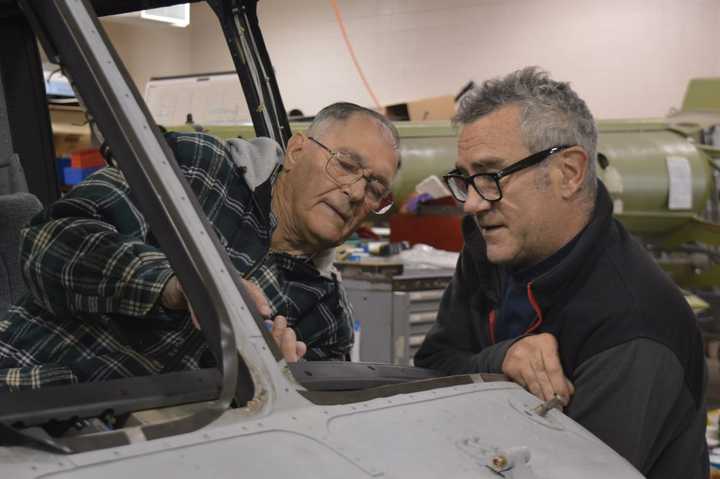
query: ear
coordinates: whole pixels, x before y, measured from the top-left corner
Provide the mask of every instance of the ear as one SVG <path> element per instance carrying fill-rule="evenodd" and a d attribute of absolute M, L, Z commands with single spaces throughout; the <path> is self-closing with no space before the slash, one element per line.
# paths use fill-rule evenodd
<path fill-rule="evenodd" d="M 299 163 L 300 157 L 304 148 L 307 144 L 307 138 L 303 133 L 297 132 L 292 135 L 288 142 L 282 170 L 288 172 Z"/>
<path fill-rule="evenodd" d="M 587 153 L 579 145 L 566 150 L 561 153 L 558 164 L 560 169 L 561 179 L 559 186 L 561 197 L 564 199 L 571 199 L 577 195 L 582 190 L 587 173 L 588 175 L 589 158 Z"/>

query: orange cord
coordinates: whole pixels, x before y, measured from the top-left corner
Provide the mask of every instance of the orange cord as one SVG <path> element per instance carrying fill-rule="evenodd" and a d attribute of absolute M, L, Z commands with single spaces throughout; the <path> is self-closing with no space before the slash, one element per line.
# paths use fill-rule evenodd
<path fill-rule="evenodd" d="M 361 79 L 367 91 L 378 109 L 382 109 L 382 107 L 370 86 L 364 74 L 355 54 L 347 33 L 339 7 L 336 0 L 329 0 L 334 10 L 336 18 L 346 45 L 351 56 L 352 60 Z"/>

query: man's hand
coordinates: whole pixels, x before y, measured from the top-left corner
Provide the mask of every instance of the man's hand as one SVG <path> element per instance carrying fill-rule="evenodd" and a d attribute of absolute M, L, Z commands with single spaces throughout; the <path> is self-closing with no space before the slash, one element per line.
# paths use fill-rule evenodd
<path fill-rule="evenodd" d="M 536 335 L 528 336 L 517 341 L 508 349 L 502 365 L 503 373 L 541 399 L 546 401 L 552 399 L 557 393 L 566 405 L 574 391 L 574 386 L 565 376 L 559 359 L 557 339 L 551 334 L 543 333 Z"/>
<path fill-rule="evenodd" d="M 288 326 L 285 316 L 276 316 L 274 321 L 266 320 L 265 323 L 271 330 L 271 334 L 277 345 L 279 346 L 284 358 L 288 363 L 292 363 L 296 362 L 303 357 L 307 350 L 306 343 L 297 340 L 294 330 Z"/>
<path fill-rule="evenodd" d="M 286 361 L 290 363 L 296 362 L 303 357 L 307 350 L 306 344 L 302 341 L 298 341 L 294 330 L 288 326 L 285 316 L 276 316 L 272 321 L 269 319 L 272 311 L 264 294 L 260 288 L 254 283 L 244 279 L 243 278 L 242 282 L 251 299 L 254 303 L 260 315 L 264 318 L 274 340 L 280 349 Z"/>
<path fill-rule="evenodd" d="M 261 289 L 254 283 L 245 279 L 241 279 L 241 283 L 242 283 L 262 318 L 269 319 L 271 313 L 271 309 L 267 300 L 267 299 Z"/>
<path fill-rule="evenodd" d="M 179 281 L 174 274 L 167 282 L 162 292 L 160 301 L 162 306 L 167 309 L 174 310 L 188 310 L 188 304 L 181 285 Z"/>
<path fill-rule="evenodd" d="M 196 329 L 200 329 L 200 325 L 194 312 L 186 297 L 181 284 L 174 274 L 167 283 L 162 292 L 161 299 L 161 303 L 164 308 L 172 310 L 189 310 L 192 322 Z"/>
<path fill-rule="evenodd" d="M 287 362 L 296 362 L 303 357 L 307 350 L 305 343 L 297 340 L 294 330 L 288 326 L 286 318 L 278 315 L 273 322 L 269 320 L 272 311 L 262 290 L 255 284 L 243 278 L 241 281 L 258 311 L 261 316 L 266 319 L 269 329 L 271 326 L 271 334 Z M 199 323 L 194 312 L 186 299 L 182 286 L 176 276 L 172 276 L 163 290 L 161 297 L 161 303 L 164 308 L 175 310 L 189 310 L 195 328 L 200 329 Z"/>

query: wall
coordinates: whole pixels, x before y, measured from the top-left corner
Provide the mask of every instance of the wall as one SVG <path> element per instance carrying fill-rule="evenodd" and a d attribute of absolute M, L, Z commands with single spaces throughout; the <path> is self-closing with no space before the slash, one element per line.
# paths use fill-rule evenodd
<path fill-rule="evenodd" d="M 714 0 L 469 0 L 338 0 L 352 44 L 372 88 L 383 105 L 431 96 L 454 94 L 470 79 L 481 80 L 530 64 L 545 67 L 556 78 L 570 81 L 600 118 L 663 116 L 674 106 L 679 106 L 689 77 L 720 76 L 720 2 Z M 350 100 L 372 107 L 372 101 L 358 77 L 345 47 L 329 0 L 262 0 L 257 7 L 286 108 L 300 108 L 308 115 L 334 100 Z M 139 87 L 151 76 L 230 70 L 233 66 L 210 9 L 204 4 L 192 5 L 190 28 L 181 30 L 164 27 L 154 30 L 115 24 L 110 29 L 111 37 L 119 42 L 119 49 Z"/>
<path fill-rule="evenodd" d="M 133 23 L 103 20 L 103 25 L 115 48 L 142 94 L 146 83 L 151 77 L 176 75 L 191 73 L 193 69 L 190 57 L 188 53 L 191 49 L 191 37 L 188 30 L 161 24 L 156 22 L 140 21 Z"/>

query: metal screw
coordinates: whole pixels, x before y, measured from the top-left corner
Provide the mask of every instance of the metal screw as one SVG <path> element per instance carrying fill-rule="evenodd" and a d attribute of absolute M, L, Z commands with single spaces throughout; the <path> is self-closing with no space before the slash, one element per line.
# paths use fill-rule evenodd
<path fill-rule="evenodd" d="M 505 456 L 501 455 L 497 455 L 492 458 L 492 464 L 494 469 L 499 471 L 504 469 L 507 465 L 508 464 L 508 460 Z"/>
<path fill-rule="evenodd" d="M 544 417 L 549 410 L 557 408 L 562 409 L 564 404 L 563 399 L 560 395 L 555 394 L 553 398 L 543 403 L 532 409 L 538 416 Z"/>

